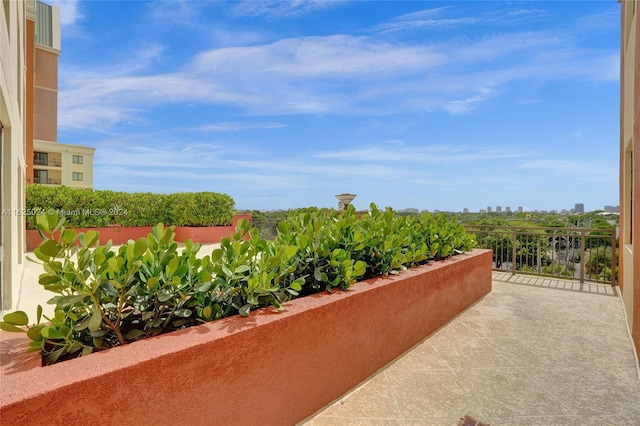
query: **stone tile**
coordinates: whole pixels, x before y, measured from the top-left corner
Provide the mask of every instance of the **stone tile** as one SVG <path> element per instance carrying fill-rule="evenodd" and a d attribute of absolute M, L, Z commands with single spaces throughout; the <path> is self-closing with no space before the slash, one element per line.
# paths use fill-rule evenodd
<path fill-rule="evenodd" d="M 460 382 L 454 373 L 449 370 L 399 370 L 387 370 L 384 374 L 387 383 L 394 395 L 400 411 L 403 417 L 418 420 L 436 420 L 459 419 L 471 412 L 475 414 L 483 414 L 477 401 Z"/>
<path fill-rule="evenodd" d="M 477 399 L 490 418 L 508 417 L 520 415 L 532 416 L 553 415 L 571 415 L 576 414 L 549 393 L 520 369 L 512 368 L 488 368 L 486 369 L 466 369 L 454 370 L 462 383 Z"/>
<path fill-rule="evenodd" d="M 472 338 L 468 339 L 459 339 L 444 341 L 435 347 L 439 356 L 446 360 L 447 364 L 452 368 L 480 368 L 503 367 L 512 367 L 514 366 L 509 360 L 481 338 Z"/>
<path fill-rule="evenodd" d="M 449 366 L 446 359 L 442 358 L 438 353 L 437 349 L 438 343 L 435 339 L 428 339 L 415 347 L 409 352 L 398 359 L 388 368 L 391 369 L 425 370 L 444 369 L 448 370 Z"/>
<path fill-rule="evenodd" d="M 638 426 L 639 420 L 637 416 L 631 416 L 623 414 L 607 416 L 600 416 L 586 417 L 584 424 L 588 426 Z"/>
<path fill-rule="evenodd" d="M 542 338 L 538 336 L 523 336 L 519 338 L 507 337 L 484 337 L 485 341 L 507 358 L 517 367 L 536 367 L 548 365 L 560 366 L 565 365 L 569 366 L 577 364 L 586 365 L 635 365 L 635 360 L 630 344 L 626 341 L 621 341 L 616 338 L 595 339 L 591 336 L 583 336 L 575 334 L 569 338 L 553 336 L 546 338 Z"/>
<path fill-rule="evenodd" d="M 460 418 L 453 418 L 449 419 L 404 419 L 404 426 L 459 426 Z"/>
<path fill-rule="evenodd" d="M 442 339 L 470 338 L 479 337 L 463 324 L 463 322 L 457 318 L 453 320 L 438 330 L 427 339 L 425 340 Z"/>
<path fill-rule="evenodd" d="M 520 416 L 496 418 L 490 420 L 490 426 L 542 426 L 585 426 L 591 424 L 588 419 L 578 415 L 570 415 L 568 416 Z"/>
<path fill-rule="evenodd" d="M 320 417 L 362 418 L 398 419 L 401 415 L 388 383 L 384 378 L 384 372 L 374 377 L 363 386 L 335 403 L 320 415 Z"/>
<path fill-rule="evenodd" d="M 406 424 L 403 420 L 397 419 L 360 418 L 330 417 L 321 416 L 303 424 L 306 426 L 405 426 Z"/>
<path fill-rule="evenodd" d="M 580 364 L 572 366 L 551 367 L 526 370 L 527 374 L 543 386 L 550 393 L 573 411 L 586 416 L 626 414 L 637 419 L 640 415 L 640 381 L 637 376 L 633 375 L 635 368 L 631 366 L 585 366 Z"/>

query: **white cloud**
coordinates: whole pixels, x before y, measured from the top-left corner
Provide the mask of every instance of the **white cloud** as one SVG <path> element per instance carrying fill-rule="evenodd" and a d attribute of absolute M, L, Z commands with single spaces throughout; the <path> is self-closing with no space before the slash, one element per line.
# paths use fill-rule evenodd
<path fill-rule="evenodd" d="M 530 153 L 512 150 L 507 148 L 497 149 L 487 149 L 466 147 L 444 146 L 437 146 L 415 147 L 404 145 L 402 149 L 386 144 L 361 147 L 361 148 L 330 152 L 317 153 L 314 158 L 323 159 L 329 159 L 353 162 L 381 162 L 385 163 L 394 162 L 437 164 L 452 164 L 469 162 L 488 161 L 526 157 L 531 155 Z"/>
<path fill-rule="evenodd" d="M 618 177 L 617 171 L 609 163 L 602 161 L 559 160 L 539 160 L 522 163 L 521 168 L 545 172 L 541 176 L 551 177 L 555 180 L 560 175 L 569 182 L 574 181 L 592 181 L 596 182 L 611 181 L 615 181 Z"/>
<path fill-rule="evenodd" d="M 561 80 L 616 81 L 618 77 L 618 51 L 566 46 L 561 34 L 528 31 L 488 36 L 473 40 L 452 40 L 436 44 L 391 42 L 374 37 L 360 37 L 344 35 L 286 38 L 271 43 L 210 49 L 201 52 L 188 61 L 165 73 L 154 73 L 150 66 L 164 52 L 161 45 L 152 43 L 140 61 L 133 63 L 126 59 L 100 70 L 77 72 L 68 68 L 63 75 L 59 95 L 60 129 L 77 129 L 131 122 L 144 122 L 146 110 L 156 106 L 182 102 L 237 107 L 247 113 L 257 115 L 304 114 L 381 114 L 412 111 L 447 111 L 453 114 L 470 113 L 484 102 L 507 92 L 509 83 L 530 80 L 548 81 Z"/>
<path fill-rule="evenodd" d="M 295 0 L 291 1 L 279 0 L 274 1 L 270 0 L 264 0 L 260 1 L 243 1 L 236 5 L 233 12 L 238 16 L 263 17 L 268 19 L 295 18 L 338 6 L 347 1 L 341 0 Z"/>
<path fill-rule="evenodd" d="M 231 122 L 224 122 L 222 123 L 218 123 L 194 127 L 186 130 L 192 130 L 206 132 L 230 132 L 251 130 L 258 129 L 271 129 L 287 127 L 285 124 L 279 123 L 253 123 Z"/>
<path fill-rule="evenodd" d="M 83 16 L 80 10 L 80 0 L 51 0 L 50 4 L 57 6 L 60 11 L 60 24 L 62 28 L 75 25 L 77 22 L 83 18 Z"/>

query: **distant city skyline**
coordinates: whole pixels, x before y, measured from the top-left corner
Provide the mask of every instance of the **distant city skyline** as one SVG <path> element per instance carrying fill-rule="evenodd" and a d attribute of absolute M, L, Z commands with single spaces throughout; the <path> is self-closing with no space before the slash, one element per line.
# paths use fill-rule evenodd
<path fill-rule="evenodd" d="M 423 210 L 476 211 L 489 205 L 523 206 L 525 210 L 562 208 L 568 199 L 581 199 L 587 210 L 618 204 L 619 86 L 620 5 L 616 2 L 540 2 L 323 1 L 106 1 L 50 0 L 60 7 L 62 50 L 59 65 L 58 142 L 94 147 L 94 188 L 133 192 L 215 191 L 232 195 L 238 209 L 282 209 L 311 206 L 334 207 L 334 194 L 356 193 L 355 208 L 366 209 L 371 202 L 398 210 L 413 207 Z"/>

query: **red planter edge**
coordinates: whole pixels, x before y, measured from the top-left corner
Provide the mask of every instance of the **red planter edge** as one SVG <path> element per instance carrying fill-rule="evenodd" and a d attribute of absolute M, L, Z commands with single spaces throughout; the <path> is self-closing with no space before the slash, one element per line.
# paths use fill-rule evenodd
<path fill-rule="evenodd" d="M 24 354 L 25 338 L 15 333 L 0 332 L 0 417 L 2 423 L 26 425 L 138 424 L 142 425 L 181 424 L 287 425 L 303 420 L 353 388 L 432 333 L 491 291 L 491 251 L 477 249 L 469 253 L 411 269 L 396 275 L 359 282 L 346 291 L 310 296 L 285 303 L 282 313 L 269 308 L 254 311 L 246 318 L 235 316 L 42 368 L 39 354 Z"/>
<path fill-rule="evenodd" d="M 176 226 L 175 231 L 175 241 L 179 242 L 183 242 L 188 239 L 203 244 L 219 243 L 222 238 L 229 237 L 235 229 L 237 224 L 240 219 L 244 219 L 251 220 L 252 214 L 234 214 L 231 226 L 198 227 Z M 133 227 L 111 226 L 112 227 L 94 228 L 74 228 L 78 232 L 86 232 L 90 230 L 96 231 L 100 233 L 100 243 L 104 244 L 110 239 L 114 245 L 120 245 L 126 243 L 130 238 L 134 240 L 141 237 L 146 237 L 153 227 L 149 226 Z M 26 230 L 26 251 L 30 252 L 34 249 L 39 246 L 42 240 L 36 230 Z"/>

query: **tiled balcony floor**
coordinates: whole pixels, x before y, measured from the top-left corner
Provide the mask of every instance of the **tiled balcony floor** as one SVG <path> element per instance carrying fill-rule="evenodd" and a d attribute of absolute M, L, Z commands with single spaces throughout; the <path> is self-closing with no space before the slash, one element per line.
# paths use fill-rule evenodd
<path fill-rule="evenodd" d="M 501 273 L 493 273 L 493 292 L 381 371 L 360 387 L 306 421 L 305 426 L 346 425 L 457 425 L 465 414 L 492 426 L 507 425 L 640 425 L 640 380 L 620 298 L 609 286 L 591 285 L 581 286 L 570 281 L 553 280 Z"/>

